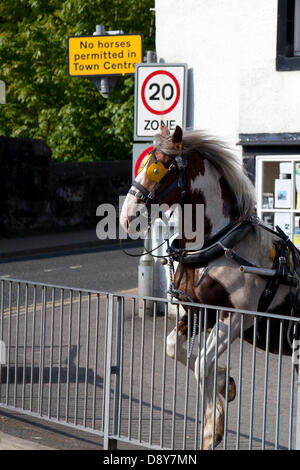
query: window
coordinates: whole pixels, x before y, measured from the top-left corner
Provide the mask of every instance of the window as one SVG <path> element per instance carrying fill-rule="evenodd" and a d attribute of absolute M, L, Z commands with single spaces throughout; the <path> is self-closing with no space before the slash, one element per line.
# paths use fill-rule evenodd
<path fill-rule="evenodd" d="M 256 180 L 257 202 L 257 213 L 264 223 L 274 230 L 277 224 L 290 238 L 297 247 L 300 248 L 300 155 L 276 155 L 272 156 L 257 156 L 256 161 Z"/>
<path fill-rule="evenodd" d="M 277 50 L 276 69 L 279 71 L 300 70 L 300 0 L 278 0 L 278 15 L 277 38 Z"/>

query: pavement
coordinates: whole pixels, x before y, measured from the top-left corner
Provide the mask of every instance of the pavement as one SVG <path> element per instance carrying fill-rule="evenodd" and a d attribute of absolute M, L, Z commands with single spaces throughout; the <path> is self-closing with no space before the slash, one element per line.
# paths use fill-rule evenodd
<path fill-rule="evenodd" d="M 0 450 L 56 450 L 51 448 L 29 441 L 1 432 L 0 433 Z"/>

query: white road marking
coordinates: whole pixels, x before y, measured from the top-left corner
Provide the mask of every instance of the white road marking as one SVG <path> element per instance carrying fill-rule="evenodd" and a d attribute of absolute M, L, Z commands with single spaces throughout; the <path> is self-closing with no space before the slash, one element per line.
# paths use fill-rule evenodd
<path fill-rule="evenodd" d="M 69 269 L 75 269 L 82 268 L 82 265 L 77 265 L 73 266 L 70 266 Z"/>

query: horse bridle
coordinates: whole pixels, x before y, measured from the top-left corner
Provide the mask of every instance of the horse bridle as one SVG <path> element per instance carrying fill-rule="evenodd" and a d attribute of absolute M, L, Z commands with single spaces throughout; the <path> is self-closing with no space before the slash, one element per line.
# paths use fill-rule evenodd
<path fill-rule="evenodd" d="M 157 204 L 161 202 L 171 191 L 177 187 L 181 190 L 181 195 L 180 202 L 182 202 L 185 197 L 186 193 L 186 178 L 187 156 L 181 153 L 173 157 L 173 161 L 168 168 L 166 173 L 160 180 L 156 185 L 152 191 L 148 191 L 142 184 L 135 180 L 131 184 L 137 189 L 130 189 L 128 193 L 132 195 L 144 202 L 147 208 L 153 204 Z M 175 170 L 178 170 L 178 174 L 175 180 L 162 193 L 157 196 L 159 190 L 169 177 L 173 174 Z M 158 163 L 155 153 L 156 149 L 151 152 L 151 157 L 153 157 L 154 163 Z"/>

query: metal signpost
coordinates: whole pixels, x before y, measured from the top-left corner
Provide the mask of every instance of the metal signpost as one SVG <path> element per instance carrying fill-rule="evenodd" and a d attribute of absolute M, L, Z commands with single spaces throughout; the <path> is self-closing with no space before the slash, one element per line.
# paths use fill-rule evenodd
<path fill-rule="evenodd" d="M 5 82 L 1 80 L 0 81 L 0 104 L 6 104 L 6 95 Z"/>
<path fill-rule="evenodd" d="M 152 140 L 155 135 L 160 132 L 161 126 L 165 125 L 169 128 L 171 132 L 175 130 L 177 124 L 184 129 L 186 125 L 187 70 L 187 64 L 136 64 L 135 94 L 135 111 L 134 134 L 134 140 Z"/>

